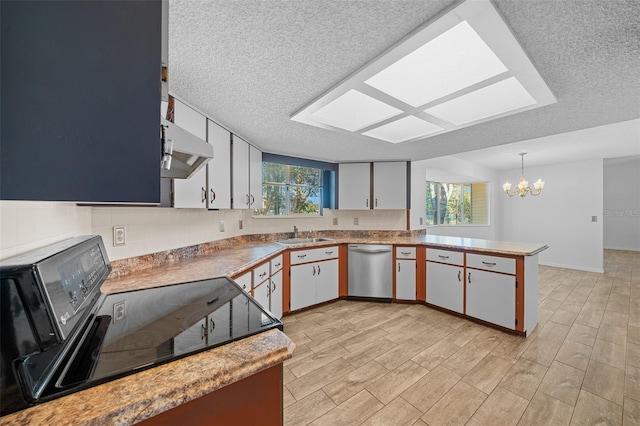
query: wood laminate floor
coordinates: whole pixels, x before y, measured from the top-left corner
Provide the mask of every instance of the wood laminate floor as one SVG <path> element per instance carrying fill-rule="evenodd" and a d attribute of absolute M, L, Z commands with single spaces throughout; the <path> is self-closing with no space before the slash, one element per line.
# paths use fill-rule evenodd
<path fill-rule="evenodd" d="M 284 366 L 284 425 L 510 425 L 640 425 L 640 252 L 605 250 L 605 274 L 539 266 L 539 324 L 526 339 L 419 305 L 340 301 L 285 317 L 285 332 L 297 345 L 296 353 Z"/>

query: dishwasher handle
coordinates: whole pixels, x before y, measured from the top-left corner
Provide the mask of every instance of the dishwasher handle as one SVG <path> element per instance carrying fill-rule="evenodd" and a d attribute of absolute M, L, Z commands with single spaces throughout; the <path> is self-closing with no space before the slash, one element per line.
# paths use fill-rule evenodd
<path fill-rule="evenodd" d="M 349 248 L 349 252 L 370 253 L 383 253 L 392 252 L 392 248 L 375 248 L 377 249 L 362 247 L 354 246 L 350 246 Z"/>

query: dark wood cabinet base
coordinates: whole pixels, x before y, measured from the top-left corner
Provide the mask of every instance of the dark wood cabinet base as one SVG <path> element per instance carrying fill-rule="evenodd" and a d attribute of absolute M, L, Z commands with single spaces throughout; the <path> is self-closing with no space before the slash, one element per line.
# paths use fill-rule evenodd
<path fill-rule="evenodd" d="M 273 425 L 283 425 L 283 397 L 282 364 L 279 364 L 209 394 L 188 402 L 144 421 L 139 424 L 146 426 L 184 424 L 189 426 L 208 425 L 250 425 L 254 424 Z"/>

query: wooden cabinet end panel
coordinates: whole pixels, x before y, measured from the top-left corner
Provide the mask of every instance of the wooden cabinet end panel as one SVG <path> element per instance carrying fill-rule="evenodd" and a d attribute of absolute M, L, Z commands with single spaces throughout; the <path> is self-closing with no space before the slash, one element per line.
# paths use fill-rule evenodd
<path fill-rule="evenodd" d="M 348 246 L 345 244 L 339 246 L 339 297 L 346 297 L 348 294 Z"/>
<path fill-rule="evenodd" d="M 220 424 L 239 425 L 283 425 L 283 400 L 282 363 L 201 397 L 178 406 L 170 410 L 138 423 L 145 426 L 187 424 L 192 426 Z"/>
<path fill-rule="evenodd" d="M 283 265 L 282 266 L 283 273 L 282 292 L 282 303 L 283 313 L 287 313 L 290 312 L 290 297 L 291 293 L 290 288 L 290 252 L 285 252 L 282 256 Z"/>

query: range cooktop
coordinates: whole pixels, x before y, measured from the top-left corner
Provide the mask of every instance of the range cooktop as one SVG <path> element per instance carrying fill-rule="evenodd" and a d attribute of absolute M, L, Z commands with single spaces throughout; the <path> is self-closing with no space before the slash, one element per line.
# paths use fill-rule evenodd
<path fill-rule="evenodd" d="M 0 301 L 2 340 L 1 411 L 3 415 L 145 369 L 274 328 L 282 329 L 282 323 L 265 310 L 233 281 L 226 277 L 103 295 L 98 289 L 111 269 L 100 237 L 83 237 L 39 251 L 38 255 L 23 256 L 0 263 L 2 285 Z"/>

